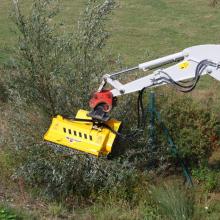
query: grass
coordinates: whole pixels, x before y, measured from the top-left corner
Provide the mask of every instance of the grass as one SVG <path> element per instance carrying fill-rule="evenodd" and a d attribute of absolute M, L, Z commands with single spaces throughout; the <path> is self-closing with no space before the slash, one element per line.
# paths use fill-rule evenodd
<path fill-rule="evenodd" d="M 10 27 L 12 26 L 12 23 L 10 22 L 9 21 L 10 6 L 9 1 L 5 0 L 2 0 L 0 4 L 0 62 L 2 62 L 6 60 L 8 58 L 9 54 L 9 46 L 10 48 L 13 41 L 12 39 L 13 39 Z"/>
<path fill-rule="evenodd" d="M 217 8 L 213 9 L 212 7 L 208 6 L 208 2 L 201 0 L 192 1 L 188 0 L 179 1 L 171 0 L 160 0 L 156 1 L 152 0 L 147 1 L 141 0 L 135 1 L 127 0 L 125 1 L 121 1 L 121 8 L 117 11 L 116 15 L 113 19 L 112 26 L 113 37 L 112 42 L 113 47 L 117 48 L 117 52 L 127 56 L 130 61 L 136 60 L 139 61 L 140 57 L 148 50 L 151 58 L 171 53 L 196 44 L 213 43 L 218 43 L 220 30 L 217 25 L 220 20 L 219 10 Z"/>
<path fill-rule="evenodd" d="M 109 29 L 112 33 L 112 37 L 110 41 L 109 47 L 115 55 L 121 54 L 126 64 L 131 65 L 145 61 L 149 59 L 176 52 L 193 45 L 219 42 L 220 30 L 218 24 L 220 21 L 219 7 L 214 8 L 210 6 L 208 1 L 200 0 L 191 1 L 187 0 L 177 1 L 179 0 L 135 0 L 120 0 L 118 9 L 117 9 L 109 22 Z M 9 17 L 11 5 L 10 1 L 6 0 L 1 0 L 0 9 L 0 61 L 3 62 L 8 58 L 10 47 L 14 44 L 16 37 L 12 31 L 13 25 Z M 63 0 L 61 4 L 61 13 L 58 18 L 61 22 L 65 22 L 70 29 L 76 21 L 81 10 L 86 1 L 74 0 L 76 1 Z M 24 0 L 22 2 L 26 8 L 30 1 Z"/>
<path fill-rule="evenodd" d="M 31 220 L 37 219 L 34 216 L 27 213 L 22 210 L 13 208 L 8 206 L 8 205 L 3 203 L 2 205 L 0 202 L 0 220 L 20 220 L 33 219 Z"/>
<path fill-rule="evenodd" d="M 165 186 L 167 185 L 153 189 L 153 196 L 154 200 L 158 203 L 159 209 L 159 211 L 169 218 L 167 219 L 177 220 L 192 219 L 194 208 L 194 204 L 192 196 L 192 192 L 188 192 L 185 190 L 180 189 L 178 186 Z"/>

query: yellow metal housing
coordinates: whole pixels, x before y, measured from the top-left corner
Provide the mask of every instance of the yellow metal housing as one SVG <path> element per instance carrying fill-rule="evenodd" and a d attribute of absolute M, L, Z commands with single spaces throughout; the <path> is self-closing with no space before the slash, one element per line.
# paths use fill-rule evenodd
<path fill-rule="evenodd" d="M 85 122 L 75 121 L 70 119 L 66 119 L 59 115 L 52 119 L 52 123 L 49 129 L 44 136 L 44 140 L 59 144 L 71 148 L 98 156 L 103 155 L 107 155 L 111 152 L 112 146 L 117 135 L 105 127 L 98 127 L 94 126 L 92 122 Z M 105 123 L 113 129 L 113 130 L 118 131 L 121 123 L 122 122 L 112 119 Z M 84 110 L 79 110 L 75 118 L 82 119 L 92 119 L 87 116 L 88 112 Z"/>

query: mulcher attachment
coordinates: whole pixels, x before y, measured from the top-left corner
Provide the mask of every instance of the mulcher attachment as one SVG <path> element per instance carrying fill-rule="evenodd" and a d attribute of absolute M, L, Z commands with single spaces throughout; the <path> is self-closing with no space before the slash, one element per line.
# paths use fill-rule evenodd
<path fill-rule="evenodd" d="M 52 123 L 49 129 L 44 136 L 44 140 L 58 144 L 87 153 L 92 154 L 96 156 L 107 155 L 111 152 L 114 141 L 116 137 L 116 133 L 113 130 L 117 132 L 122 122 L 112 119 L 108 120 L 105 124 L 106 126 L 92 122 L 88 121 L 93 118 L 87 116 L 89 112 L 83 110 L 79 110 L 76 116 L 76 120 L 66 119 L 59 115 L 52 119 Z M 77 121 L 77 119 L 82 119 L 86 121 Z"/>

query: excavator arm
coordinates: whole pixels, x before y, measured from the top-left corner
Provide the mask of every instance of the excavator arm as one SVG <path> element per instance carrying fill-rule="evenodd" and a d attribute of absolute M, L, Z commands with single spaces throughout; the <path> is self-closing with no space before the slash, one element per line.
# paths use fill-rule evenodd
<path fill-rule="evenodd" d="M 121 122 L 110 118 L 109 114 L 116 103 L 119 96 L 167 84 L 170 84 L 182 92 L 190 92 L 195 88 L 199 80 L 202 75 L 209 75 L 218 80 L 220 80 L 220 45 L 201 45 L 188 48 L 181 52 L 143 63 L 137 66 L 114 73 L 104 75 L 101 83 L 97 91 L 92 97 L 89 103 L 92 110 L 90 112 L 82 110 L 79 110 L 75 118 L 66 119 L 59 115 L 53 118 L 51 126 L 44 136 L 44 140 L 51 142 L 97 156 L 103 155 L 107 155 L 112 151 L 112 147 L 119 130 Z M 138 71 L 136 70 L 147 71 L 153 71 L 152 73 L 140 78 L 124 84 L 117 78 L 123 74 L 128 74 L 133 71 Z M 168 65 L 172 63 L 176 63 L 173 65 Z M 110 87 L 112 89 L 106 89 Z"/>
<path fill-rule="evenodd" d="M 93 118 L 98 120 L 107 121 L 109 118 L 108 114 L 114 106 L 116 101 L 116 97 L 145 89 L 159 86 L 167 84 L 170 84 L 174 86 L 179 90 L 183 92 L 190 92 L 195 88 L 201 76 L 207 74 L 220 81 L 220 45 L 200 45 L 185 49 L 181 52 L 150 61 L 140 64 L 135 67 L 111 74 L 107 74 L 103 76 L 103 79 L 99 88 L 90 101 L 90 106 L 92 110 L 89 115 Z M 154 70 L 153 73 L 130 82 L 123 84 L 117 78 L 123 74 L 138 70 L 147 71 Z M 173 62 L 177 63 L 171 66 L 163 68 L 162 67 Z M 108 90 L 104 89 L 106 85 L 110 85 L 112 89 Z"/>

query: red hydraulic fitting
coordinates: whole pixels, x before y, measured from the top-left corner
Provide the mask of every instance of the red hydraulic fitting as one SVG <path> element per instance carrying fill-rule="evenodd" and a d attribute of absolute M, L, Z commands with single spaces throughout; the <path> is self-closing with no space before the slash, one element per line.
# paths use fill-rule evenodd
<path fill-rule="evenodd" d="M 111 110 L 113 106 L 113 96 L 110 90 L 102 90 L 102 91 L 94 93 L 92 97 L 89 102 L 89 106 L 93 109 L 95 109 L 98 105 L 102 105 L 103 106 L 103 110 L 104 112 L 108 112 L 111 111 Z"/>

